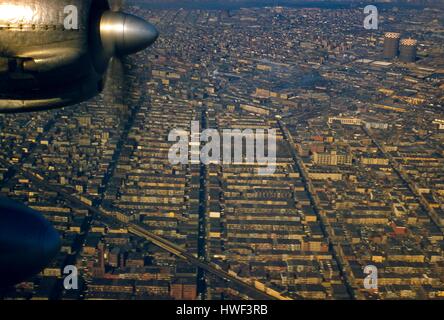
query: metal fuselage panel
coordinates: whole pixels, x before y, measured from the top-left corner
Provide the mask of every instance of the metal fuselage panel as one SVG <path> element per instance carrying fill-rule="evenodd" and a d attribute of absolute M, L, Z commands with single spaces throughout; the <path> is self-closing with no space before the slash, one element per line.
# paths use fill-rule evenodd
<path fill-rule="evenodd" d="M 34 47 L 41 48 L 49 44 L 66 43 L 71 41 L 77 45 L 75 48 L 83 47 L 87 39 L 89 11 L 91 4 L 91 0 L 0 0 L 0 54 L 5 53 L 11 55 L 28 55 L 29 50 Z M 73 5 L 78 8 L 79 30 L 65 30 L 64 25 L 65 15 L 64 8 L 69 5 Z"/>

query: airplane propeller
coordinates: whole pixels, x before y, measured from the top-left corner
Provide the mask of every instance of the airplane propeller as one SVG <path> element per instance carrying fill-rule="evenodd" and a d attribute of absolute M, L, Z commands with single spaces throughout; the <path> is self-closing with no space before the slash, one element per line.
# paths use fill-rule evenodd
<path fill-rule="evenodd" d="M 133 59 L 128 55 L 138 51 L 153 43 L 158 38 L 158 32 L 152 25 L 137 17 L 123 13 L 125 4 L 125 0 L 109 0 L 110 8 L 110 12 L 105 13 L 101 22 L 101 33 L 105 49 L 111 56 L 108 69 L 105 78 L 105 84 L 103 94 L 105 103 L 114 106 L 114 110 L 121 116 L 128 112 L 128 103 L 127 96 L 132 84 L 129 78 L 130 69 L 135 65 Z"/>

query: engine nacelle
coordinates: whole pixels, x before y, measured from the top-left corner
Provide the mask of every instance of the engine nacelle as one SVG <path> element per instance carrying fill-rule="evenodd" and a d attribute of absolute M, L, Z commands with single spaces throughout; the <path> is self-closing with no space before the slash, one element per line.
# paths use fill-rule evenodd
<path fill-rule="evenodd" d="M 111 11 L 107 0 L 0 0 L 0 112 L 23 112 L 61 107 L 84 101 L 98 94 L 103 88 L 103 78 L 111 57 L 131 54 L 144 49 L 153 43 L 158 38 L 158 32 L 154 26 L 140 18 L 120 12 Z M 70 15 L 75 15 L 77 28 L 66 28 L 66 22 Z"/>

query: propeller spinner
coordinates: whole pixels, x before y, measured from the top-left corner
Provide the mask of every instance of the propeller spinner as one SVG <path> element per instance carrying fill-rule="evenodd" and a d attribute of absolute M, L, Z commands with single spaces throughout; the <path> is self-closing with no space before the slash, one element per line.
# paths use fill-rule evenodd
<path fill-rule="evenodd" d="M 138 17 L 120 12 L 107 11 L 102 16 L 100 23 L 100 35 L 103 47 L 106 53 L 110 56 L 119 56 L 133 54 L 146 48 L 155 42 L 159 35 L 157 29 L 150 23 Z"/>

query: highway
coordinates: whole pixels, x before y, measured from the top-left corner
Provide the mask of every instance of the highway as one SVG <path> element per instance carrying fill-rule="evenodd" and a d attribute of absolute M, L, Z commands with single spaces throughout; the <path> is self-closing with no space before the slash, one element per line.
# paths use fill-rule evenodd
<path fill-rule="evenodd" d="M 167 251 L 204 270 L 209 273 L 225 280 L 238 289 L 242 289 L 244 293 L 256 299 L 265 300 L 275 299 L 282 300 L 287 300 L 289 298 L 269 295 L 265 292 L 258 289 L 255 286 L 248 283 L 244 280 L 236 276 L 230 274 L 206 262 L 202 261 L 193 255 L 186 252 L 186 251 L 165 239 L 162 238 L 147 231 L 142 227 L 135 224 L 129 223 L 128 228 L 129 232 L 144 238 L 150 241 L 154 244 Z"/>
<path fill-rule="evenodd" d="M 206 262 L 199 259 L 182 248 L 163 238 L 150 232 L 140 225 L 133 223 L 126 223 L 129 232 L 135 235 L 143 238 L 151 242 L 157 246 L 170 253 L 209 273 L 227 281 L 230 286 L 251 297 L 258 300 L 290 300 L 288 298 L 276 293 L 272 294 L 266 293 L 270 289 L 261 290 L 257 289 L 254 285 L 239 277 L 216 267 L 216 264 Z M 52 184 L 47 181 L 42 177 L 22 167 L 16 169 L 21 175 L 32 182 L 37 187 L 43 190 L 55 192 L 72 204 L 79 207 L 90 211 L 93 215 L 93 220 L 101 216 L 105 216 L 116 220 L 123 223 L 114 216 L 107 213 L 98 208 L 87 203 L 60 186 Z M 13 166 L 10 162 L 0 158 L 0 164 L 6 168 Z"/>

